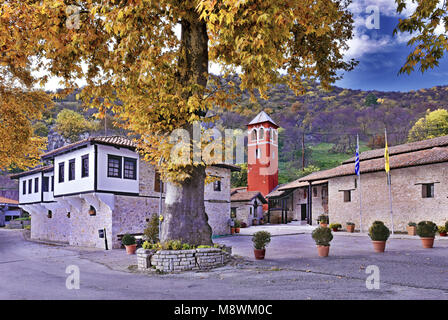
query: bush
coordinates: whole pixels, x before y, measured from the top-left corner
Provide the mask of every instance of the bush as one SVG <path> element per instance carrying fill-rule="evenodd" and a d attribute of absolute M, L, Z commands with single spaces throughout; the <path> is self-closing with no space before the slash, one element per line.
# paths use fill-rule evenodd
<path fill-rule="evenodd" d="M 410 222 L 409 221 L 408 226 L 412 227 L 416 227 L 418 225 L 414 222 Z"/>
<path fill-rule="evenodd" d="M 234 227 L 236 228 L 240 228 L 241 226 L 241 224 L 239 220 L 235 220 L 234 223 Z"/>
<path fill-rule="evenodd" d="M 355 225 L 355 223 L 351 222 L 346 222 L 346 225 Z"/>
<path fill-rule="evenodd" d="M 200 245 L 196 248 L 200 249 L 203 248 L 211 248 L 211 246 L 209 245 Z"/>
<path fill-rule="evenodd" d="M 446 221 L 445 226 L 446 230 L 448 230 L 448 221 Z"/>
<path fill-rule="evenodd" d="M 332 229 L 337 228 L 337 229 L 342 228 L 342 225 L 338 223 L 333 223 L 328 226 Z"/>
<path fill-rule="evenodd" d="M 154 213 L 151 217 L 150 221 L 148 222 L 147 227 L 144 231 L 144 235 L 149 242 L 153 243 L 157 243 L 159 240 L 159 220 L 157 215 L 155 214 Z"/>
<path fill-rule="evenodd" d="M 431 221 L 422 221 L 417 224 L 417 229 L 416 231 L 418 236 L 423 237 L 434 238 L 436 234 L 437 230 L 437 225 Z"/>
<path fill-rule="evenodd" d="M 330 246 L 330 243 L 333 238 L 333 236 L 330 229 L 326 227 L 319 227 L 312 231 L 312 237 L 315 241 L 317 246 L 318 245 L 325 246 Z"/>
<path fill-rule="evenodd" d="M 132 245 L 136 244 L 136 240 L 134 236 L 129 234 L 125 234 L 122 239 L 122 244 L 126 246 L 127 245 Z"/>
<path fill-rule="evenodd" d="M 328 215 L 319 215 L 318 217 L 318 221 L 321 223 L 327 224 L 329 223 L 329 219 Z"/>
<path fill-rule="evenodd" d="M 264 249 L 270 243 L 271 239 L 271 235 L 269 232 L 265 231 L 258 231 L 253 234 L 252 241 L 254 245 L 254 248 L 259 250 Z"/>
<path fill-rule="evenodd" d="M 390 235 L 390 230 L 386 227 L 382 221 L 374 221 L 372 225 L 369 229 L 369 235 L 372 241 L 387 241 Z"/>
<path fill-rule="evenodd" d="M 182 248 L 182 242 L 179 240 L 170 240 L 163 243 L 162 244 L 162 249 L 165 250 L 181 250 Z"/>

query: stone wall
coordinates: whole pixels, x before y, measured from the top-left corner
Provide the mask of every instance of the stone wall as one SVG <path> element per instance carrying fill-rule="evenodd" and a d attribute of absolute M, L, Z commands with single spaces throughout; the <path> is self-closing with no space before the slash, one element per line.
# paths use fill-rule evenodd
<path fill-rule="evenodd" d="M 62 242 L 69 243 L 70 233 L 70 225 L 67 217 L 67 213 L 62 210 L 53 210 L 52 213 L 51 218 L 49 218 L 47 212 L 31 213 L 31 219 L 32 223 L 31 228 L 31 239 L 44 240 L 57 241 Z"/>
<path fill-rule="evenodd" d="M 219 267 L 224 265 L 230 260 L 230 253 L 227 251 L 220 248 L 198 248 L 200 249 L 184 250 L 161 250 L 157 252 L 152 250 L 138 249 L 137 254 L 138 268 L 142 270 L 153 268 L 162 272 L 170 272 L 194 270 L 201 270 Z"/>
<path fill-rule="evenodd" d="M 405 232 L 407 223 L 411 221 L 418 223 L 423 220 L 431 220 L 440 225 L 444 224 L 448 217 L 447 209 L 448 203 L 447 197 L 448 193 L 448 167 L 446 163 L 435 164 L 391 170 L 392 183 L 391 187 L 395 230 Z M 362 207 L 364 231 L 376 220 L 381 220 L 391 229 L 391 224 L 389 194 L 385 171 L 361 174 L 362 198 Z M 340 223 L 344 225 L 348 220 L 355 223 L 358 230 L 360 221 L 359 208 L 359 185 L 355 186 L 355 175 L 329 179 L 329 213 L 330 223 Z M 434 198 L 422 198 L 422 183 L 434 183 Z M 351 202 L 344 202 L 343 191 L 351 189 Z"/>

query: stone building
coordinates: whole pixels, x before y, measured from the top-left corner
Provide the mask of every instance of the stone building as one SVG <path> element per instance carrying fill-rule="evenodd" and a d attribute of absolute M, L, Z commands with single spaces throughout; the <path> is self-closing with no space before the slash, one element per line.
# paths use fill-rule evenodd
<path fill-rule="evenodd" d="M 141 160 L 132 141 L 121 136 L 110 136 L 108 137 L 91 137 L 48 152 L 42 156 L 42 160 L 51 161 L 51 165 L 36 168 L 29 171 L 13 175 L 12 178 L 19 180 L 19 199 L 20 207 L 32 215 L 31 238 L 63 242 L 72 245 L 105 248 L 105 242 L 99 235 L 99 230 L 105 230 L 108 247 L 121 248 L 120 238 L 126 233 L 141 234 L 153 214 L 159 214 L 159 203 L 164 204 L 164 186 L 154 167 Z M 207 173 L 220 179 L 205 186 L 205 207 L 214 235 L 230 234 L 228 222 L 230 215 L 230 171 L 238 169 L 231 165 L 220 164 L 206 168 Z"/>
<path fill-rule="evenodd" d="M 431 220 L 440 225 L 444 224 L 448 217 L 448 135 L 437 138 L 389 147 L 390 163 L 392 205 L 394 229 L 398 231 L 405 231 L 408 222 L 418 222 L 424 220 Z M 382 220 L 390 229 L 392 224 L 391 217 L 388 185 L 384 165 L 384 149 L 377 149 L 360 153 L 361 186 L 354 172 L 355 159 L 351 158 L 336 168 L 313 173 L 298 180 L 297 183 L 305 183 L 309 185 L 324 180 L 328 180 L 328 212 L 330 223 L 339 223 L 344 224 L 349 221 L 355 223 L 358 230 L 360 223 L 360 192 L 362 203 L 362 219 L 364 232 L 376 220 Z"/>
<path fill-rule="evenodd" d="M 260 191 L 247 191 L 246 188 L 234 188 L 231 192 L 231 217 L 245 223 L 247 226 L 256 225 L 260 224 L 260 220 L 264 219 L 263 214 L 263 205 L 267 203 L 266 199 L 263 196 Z"/>

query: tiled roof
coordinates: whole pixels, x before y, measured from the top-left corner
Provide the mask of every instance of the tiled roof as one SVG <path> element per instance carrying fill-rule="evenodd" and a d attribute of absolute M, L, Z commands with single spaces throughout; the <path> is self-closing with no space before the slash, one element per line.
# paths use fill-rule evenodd
<path fill-rule="evenodd" d="M 231 188 L 231 194 L 233 194 L 237 192 L 246 192 L 247 190 L 247 186 L 245 187 L 241 187 Z"/>
<path fill-rule="evenodd" d="M 17 205 L 20 203 L 16 200 L 7 198 L 0 196 L 0 204 L 13 204 Z"/>
<path fill-rule="evenodd" d="M 261 198 L 260 199 L 263 203 L 267 203 L 266 199 L 263 196 L 260 191 L 246 191 L 242 192 L 237 192 L 231 195 L 231 201 L 233 202 L 250 201 L 257 197 Z"/>
<path fill-rule="evenodd" d="M 47 166 L 43 166 L 37 167 L 27 171 L 15 174 L 11 174 L 10 177 L 10 179 L 17 179 L 21 177 L 26 176 L 37 173 L 42 172 L 48 172 L 53 170 L 53 165 L 49 165 Z"/>
<path fill-rule="evenodd" d="M 389 147 L 389 155 L 395 155 L 403 153 L 413 152 L 426 149 L 430 149 L 436 147 L 444 147 L 448 146 L 448 135 L 431 139 L 408 143 L 395 146 Z M 384 147 L 379 149 L 371 150 L 360 153 L 360 160 L 365 160 L 384 157 Z M 343 164 L 350 163 L 354 163 L 355 158 L 353 157 L 343 162 Z"/>
<path fill-rule="evenodd" d="M 396 154 L 389 157 L 391 170 L 405 167 L 425 165 L 436 163 L 448 162 L 448 147 L 433 147 L 435 148 L 411 152 Z M 316 172 L 298 180 L 301 181 L 313 181 L 332 178 L 341 176 L 354 175 L 354 163 L 347 163 L 332 169 Z M 360 161 L 360 170 L 361 174 L 371 172 L 384 171 L 384 157 Z"/>
<path fill-rule="evenodd" d="M 270 122 L 276 126 L 278 127 L 278 126 L 266 112 L 262 111 L 248 124 L 251 125 L 266 122 Z"/>
<path fill-rule="evenodd" d="M 301 181 L 301 179 L 297 179 L 297 180 L 291 182 L 283 185 L 278 188 L 279 191 L 283 191 L 285 190 L 298 188 L 302 187 L 306 187 L 310 184 L 306 181 Z M 324 180 L 320 181 L 315 181 L 311 184 L 313 185 L 316 185 L 326 183 L 329 181 L 327 180 Z"/>
<path fill-rule="evenodd" d="M 60 148 L 55 149 L 46 153 L 42 155 L 42 159 L 48 159 L 53 157 L 59 154 L 64 153 L 70 150 L 90 143 L 94 143 L 124 147 L 134 149 L 136 148 L 136 144 L 130 139 L 126 137 L 120 136 L 100 136 L 96 137 L 90 137 L 64 146 Z"/>

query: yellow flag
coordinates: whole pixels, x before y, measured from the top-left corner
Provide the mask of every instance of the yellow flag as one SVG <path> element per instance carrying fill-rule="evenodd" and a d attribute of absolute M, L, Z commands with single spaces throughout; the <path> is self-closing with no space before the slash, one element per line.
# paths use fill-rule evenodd
<path fill-rule="evenodd" d="M 389 155 L 387 143 L 387 139 L 385 142 L 385 156 L 384 154 L 385 160 L 385 169 L 386 173 L 389 173 L 390 169 L 389 160 Z"/>

